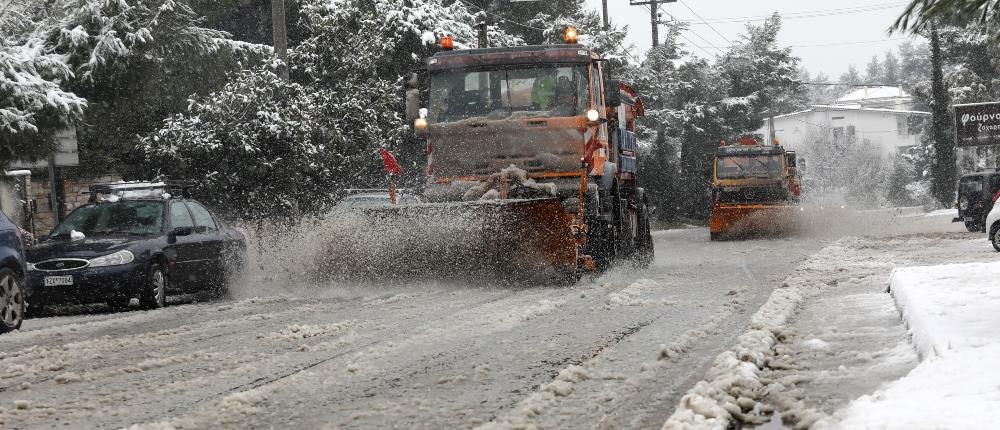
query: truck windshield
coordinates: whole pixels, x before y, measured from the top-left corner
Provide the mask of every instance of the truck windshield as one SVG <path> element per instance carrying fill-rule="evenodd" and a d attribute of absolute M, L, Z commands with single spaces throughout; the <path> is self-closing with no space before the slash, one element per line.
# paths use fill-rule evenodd
<path fill-rule="evenodd" d="M 126 202 L 104 203 L 85 206 L 75 210 L 51 232 L 51 237 L 69 237 L 74 230 L 88 236 L 114 234 L 148 235 L 160 233 L 162 228 L 164 204 L 160 202 L 150 201 L 130 201 Z"/>
<path fill-rule="evenodd" d="M 466 70 L 441 72 L 432 75 L 429 114 L 429 122 L 452 122 L 475 118 L 494 120 L 539 117 L 562 117 L 582 115 L 589 103 L 586 66 L 578 66 L 507 68 L 492 70 Z"/>
<path fill-rule="evenodd" d="M 716 163 L 716 175 L 718 179 L 761 178 L 771 178 L 775 179 L 783 177 L 783 169 L 781 161 L 781 155 L 744 155 L 722 156 L 718 157 Z"/>

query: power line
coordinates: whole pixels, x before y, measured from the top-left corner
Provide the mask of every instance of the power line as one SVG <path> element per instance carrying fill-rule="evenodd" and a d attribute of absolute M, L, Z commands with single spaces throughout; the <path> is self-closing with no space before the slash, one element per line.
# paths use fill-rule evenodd
<path fill-rule="evenodd" d="M 857 7 L 808 11 L 787 13 L 781 15 L 782 19 L 804 19 L 815 18 L 839 15 L 875 12 L 900 7 L 910 2 L 898 2 L 884 5 L 873 5 Z M 770 18 L 770 15 L 761 15 L 757 16 L 752 16 L 721 18 L 717 18 L 706 20 L 702 19 L 703 23 L 709 25 L 712 23 L 718 24 L 735 23 L 744 23 L 761 21 L 765 21 Z M 687 20 L 686 23 L 699 24 L 696 20 Z"/>
<path fill-rule="evenodd" d="M 679 0 L 680 3 L 687 8 L 687 9 L 704 23 L 718 35 L 724 39 L 727 43 L 732 44 L 733 42 L 727 38 L 712 25 L 691 8 L 684 0 Z"/>
<path fill-rule="evenodd" d="M 718 53 L 714 54 L 708 51 L 707 48 L 698 45 L 682 34 L 678 35 L 686 41 L 692 46 L 702 50 L 706 55 L 718 58 Z M 710 47 L 715 49 L 721 52 L 724 49 L 717 47 L 704 37 L 698 33 L 690 29 L 686 29 L 690 32 L 705 42 L 709 44 Z M 667 14 L 672 20 L 677 21 L 675 17 L 672 14 L 668 13 Z M 650 8 L 646 7 L 646 9 L 652 13 Z"/>
<path fill-rule="evenodd" d="M 861 41 L 839 42 L 815 44 L 799 45 L 787 45 L 786 48 L 804 48 L 827 47 L 832 46 L 855 45 L 862 44 L 885 43 L 905 40 L 908 38 L 893 38 L 889 39 L 873 40 Z M 714 48 L 721 49 L 723 48 L 728 49 L 739 45 L 730 45 L 720 48 L 713 46 Z"/>
<path fill-rule="evenodd" d="M 501 21 L 502 21 L 522 27 L 539 31 L 547 31 L 547 29 L 538 28 L 513 21 L 505 18 L 501 16 L 488 11 L 481 7 L 468 3 L 463 0 L 457 0 L 468 7 L 472 7 L 478 9 L 486 14 L 494 17 Z"/>

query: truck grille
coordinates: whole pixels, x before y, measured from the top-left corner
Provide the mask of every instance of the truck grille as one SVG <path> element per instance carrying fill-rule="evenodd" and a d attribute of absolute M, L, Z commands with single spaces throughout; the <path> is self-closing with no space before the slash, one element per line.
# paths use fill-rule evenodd
<path fill-rule="evenodd" d="M 72 270 L 82 268 L 89 264 L 89 260 L 79 259 L 53 259 L 34 264 L 36 270 L 47 271 L 61 271 Z"/>
<path fill-rule="evenodd" d="M 718 203 L 766 203 L 787 201 L 789 198 L 789 193 L 787 189 L 783 187 L 723 187 L 717 190 Z"/>

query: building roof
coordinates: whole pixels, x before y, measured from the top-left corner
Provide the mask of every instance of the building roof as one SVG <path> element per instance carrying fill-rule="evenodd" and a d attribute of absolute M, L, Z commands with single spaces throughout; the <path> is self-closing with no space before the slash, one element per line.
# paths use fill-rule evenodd
<path fill-rule="evenodd" d="M 881 86 L 879 87 L 863 87 L 849 93 L 837 99 L 834 104 L 846 104 L 857 103 L 872 100 L 895 99 L 909 99 L 910 95 L 905 92 L 901 87 Z"/>

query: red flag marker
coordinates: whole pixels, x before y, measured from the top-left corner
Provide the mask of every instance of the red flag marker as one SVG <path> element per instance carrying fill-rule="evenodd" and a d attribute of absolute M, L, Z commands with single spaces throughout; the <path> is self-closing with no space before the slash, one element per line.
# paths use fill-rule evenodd
<path fill-rule="evenodd" d="M 384 148 L 380 148 L 379 152 L 383 160 L 384 167 L 387 173 L 393 175 L 399 175 L 403 173 L 403 170 L 397 161 L 393 154 Z"/>

